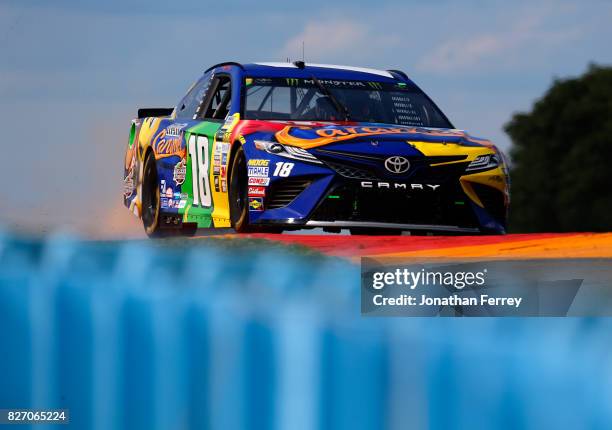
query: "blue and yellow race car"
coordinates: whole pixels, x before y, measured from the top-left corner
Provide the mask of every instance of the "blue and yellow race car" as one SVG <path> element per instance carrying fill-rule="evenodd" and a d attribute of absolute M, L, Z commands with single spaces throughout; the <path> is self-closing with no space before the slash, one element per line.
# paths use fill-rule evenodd
<path fill-rule="evenodd" d="M 218 64 L 206 70 L 175 108 L 140 109 L 131 126 L 125 160 L 124 204 L 142 220 L 147 234 L 153 237 L 195 232 L 199 228 L 233 228 L 238 232 L 291 230 L 318 227 L 330 232 L 348 228 L 352 234 L 397 234 L 403 231 L 475 234 L 501 234 L 505 232 L 509 197 L 509 180 L 503 154 L 488 140 L 473 137 L 457 129 L 427 95 L 401 71 L 305 63 L 291 63 Z"/>

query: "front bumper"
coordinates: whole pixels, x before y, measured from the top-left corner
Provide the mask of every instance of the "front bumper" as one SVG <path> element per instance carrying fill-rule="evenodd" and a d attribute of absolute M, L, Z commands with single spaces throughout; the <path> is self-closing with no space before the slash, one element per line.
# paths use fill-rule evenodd
<path fill-rule="evenodd" d="M 296 162 L 290 177 L 284 178 L 273 177 L 262 202 L 260 210 L 250 212 L 251 222 L 255 225 L 274 225 L 289 229 L 312 228 L 320 227 L 331 230 L 347 228 L 381 229 L 476 234 L 481 233 L 505 234 L 508 200 L 507 177 L 501 167 L 475 173 L 465 173 L 466 167 L 475 155 L 450 155 L 426 157 L 422 155 L 407 155 L 413 167 L 408 174 L 392 176 L 381 170 L 380 165 L 385 156 L 377 155 L 340 155 L 328 150 L 320 150 L 315 154 L 325 164 L 314 165 L 306 163 Z M 271 157 L 270 166 L 275 165 L 279 161 Z M 400 153 L 402 147 L 388 150 Z"/>
<path fill-rule="evenodd" d="M 479 234 L 482 231 L 478 228 L 471 228 L 448 225 L 407 224 L 386 223 L 378 222 L 341 221 L 319 221 L 313 220 L 306 222 L 305 227 L 310 228 L 344 229 L 349 228 L 369 228 L 389 230 L 424 231 L 454 233 Z"/>

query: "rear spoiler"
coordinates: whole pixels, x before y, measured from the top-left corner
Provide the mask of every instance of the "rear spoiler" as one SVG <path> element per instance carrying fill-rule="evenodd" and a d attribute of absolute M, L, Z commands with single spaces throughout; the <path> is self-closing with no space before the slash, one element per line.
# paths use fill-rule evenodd
<path fill-rule="evenodd" d="M 138 118 L 140 119 L 148 117 L 161 117 L 170 116 L 174 109 L 172 108 L 139 108 L 138 111 Z"/>

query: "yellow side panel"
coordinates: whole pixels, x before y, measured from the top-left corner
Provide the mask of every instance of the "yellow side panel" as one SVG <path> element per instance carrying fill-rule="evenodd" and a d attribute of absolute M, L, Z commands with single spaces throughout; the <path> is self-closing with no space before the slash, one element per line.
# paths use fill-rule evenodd
<path fill-rule="evenodd" d="M 231 227 L 229 209 L 228 190 L 229 176 L 228 178 L 229 158 L 231 147 L 231 133 L 240 120 L 239 114 L 237 113 L 227 119 L 224 124 L 215 135 L 213 146 L 210 174 L 210 180 L 214 205 L 212 217 L 214 227 Z"/>

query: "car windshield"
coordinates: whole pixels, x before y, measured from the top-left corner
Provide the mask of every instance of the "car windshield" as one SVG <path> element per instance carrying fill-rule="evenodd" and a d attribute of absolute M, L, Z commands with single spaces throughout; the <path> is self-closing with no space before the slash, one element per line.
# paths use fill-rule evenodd
<path fill-rule="evenodd" d="M 425 94 L 415 85 L 401 82 L 389 83 L 358 81 L 318 79 L 308 79 L 286 78 L 245 78 L 246 91 L 244 115 L 245 119 L 313 121 L 341 121 L 347 119 L 351 121 L 395 124 L 407 126 L 442 128 L 452 128 L 451 124 Z"/>

